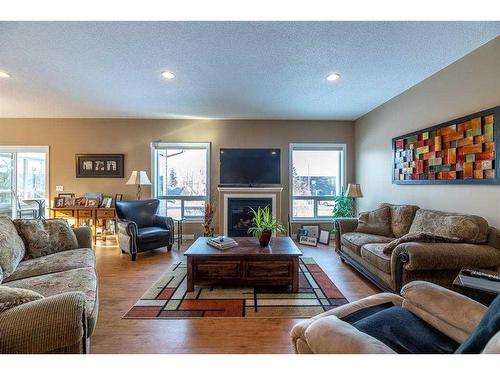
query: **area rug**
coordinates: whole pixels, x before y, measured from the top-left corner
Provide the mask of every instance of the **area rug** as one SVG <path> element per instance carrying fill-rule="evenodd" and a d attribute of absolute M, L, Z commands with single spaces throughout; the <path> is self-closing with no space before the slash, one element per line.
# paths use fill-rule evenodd
<path fill-rule="evenodd" d="M 126 314 L 123 318 L 141 318 L 158 319 L 193 318 L 233 317 L 246 318 L 308 318 L 348 302 L 344 296 L 315 261 L 309 257 L 300 257 L 299 284 L 299 293 L 290 293 L 288 287 L 258 287 L 252 288 L 208 287 L 196 286 L 194 292 L 187 292 L 187 271 L 185 261 L 175 262 L 159 280 L 152 285 Z"/>

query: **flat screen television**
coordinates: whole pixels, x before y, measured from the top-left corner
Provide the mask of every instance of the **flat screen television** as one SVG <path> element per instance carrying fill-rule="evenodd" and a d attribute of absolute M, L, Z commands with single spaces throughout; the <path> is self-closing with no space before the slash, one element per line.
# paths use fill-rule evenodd
<path fill-rule="evenodd" d="M 220 150 L 220 186 L 254 186 L 277 185 L 281 184 L 280 167 L 280 149 L 234 149 L 226 148 Z"/>

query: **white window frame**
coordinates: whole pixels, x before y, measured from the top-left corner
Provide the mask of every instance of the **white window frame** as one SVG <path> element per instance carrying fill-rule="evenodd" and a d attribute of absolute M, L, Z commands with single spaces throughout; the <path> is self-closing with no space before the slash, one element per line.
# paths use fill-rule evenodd
<path fill-rule="evenodd" d="M 326 150 L 341 151 L 340 164 L 340 188 L 342 192 L 345 188 L 346 176 L 346 168 L 347 148 L 346 144 L 309 143 L 305 144 L 301 143 L 291 143 L 289 146 L 289 206 L 290 220 L 292 223 L 325 222 L 331 222 L 331 217 L 323 217 L 319 216 L 309 217 L 293 217 L 293 203 L 295 199 L 308 200 L 314 200 L 314 210 L 317 211 L 317 206 L 316 201 L 333 200 L 334 196 L 301 196 L 294 197 L 293 192 L 293 151 L 301 150 L 303 151 Z"/>
<path fill-rule="evenodd" d="M 211 146 L 211 142 L 179 142 L 175 143 L 163 142 L 153 142 L 151 145 L 151 156 L 152 168 L 153 188 L 152 190 L 154 198 L 160 199 L 170 199 L 181 200 L 181 215 L 184 215 L 184 201 L 198 201 L 202 200 L 206 202 L 210 201 L 211 187 Z M 207 194 L 205 197 L 201 196 L 162 196 L 158 197 L 157 192 L 157 160 L 155 150 L 162 149 L 168 149 L 170 148 L 199 149 L 203 149 L 207 151 L 206 169 L 207 171 Z M 185 222 L 199 223 L 203 223 L 203 218 L 187 218 L 181 217 Z"/>
<path fill-rule="evenodd" d="M 50 179 L 49 170 L 50 162 L 49 145 L 23 145 L 0 145 L 0 153 L 45 153 L 46 157 L 45 164 L 45 174 L 46 172 L 45 181 L 45 198 L 47 199 L 46 206 L 47 208 L 47 204 L 50 199 Z M 12 177 L 12 185 L 16 187 L 17 191 L 17 156 L 14 161 L 13 169 L 15 172 Z M 17 203 L 12 200 L 12 212 L 13 216 L 17 216 Z"/>

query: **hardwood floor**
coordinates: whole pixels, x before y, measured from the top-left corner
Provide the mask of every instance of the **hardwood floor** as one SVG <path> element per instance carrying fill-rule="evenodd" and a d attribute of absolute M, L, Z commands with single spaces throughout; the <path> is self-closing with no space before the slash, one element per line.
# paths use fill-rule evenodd
<path fill-rule="evenodd" d="M 140 297 L 147 288 L 160 277 L 174 260 L 179 259 L 192 241 L 185 241 L 180 251 L 175 247 L 170 253 L 163 249 L 138 255 L 137 261 L 132 262 L 129 257 L 120 253 L 118 246 L 104 246 L 100 244 L 96 247 L 97 265 L 99 277 L 100 308 L 96 329 L 91 340 L 91 353 L 281 353 L 293 353 L 289 332 L 298 319 L 260 319 L 228 318 L 172 320 L 120 319 Z M 316 247 L 299 246 L 305 255 L 313 257 L 350 301 L 380 292 L 377 288 L 349 266 L 343 263 L 331 247 L 320 245 Z"/>

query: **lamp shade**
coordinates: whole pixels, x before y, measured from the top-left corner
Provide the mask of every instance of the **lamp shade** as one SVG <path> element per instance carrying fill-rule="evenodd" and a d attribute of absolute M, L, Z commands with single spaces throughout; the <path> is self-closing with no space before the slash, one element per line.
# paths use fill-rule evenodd
<path fill-rule="evenodd" d="M 355 198 L 359 198 L 363 197 L 363 195 L 361 189 L 360 184 L 348 184 L 348 187 L 346 192 L 346 196 L 348 197 Z"/>
<path fill-rule="evenodd" d="M 151 185 L 151 182 L 148 177 L 146 171 L 133 171 L 129 179 L 126 183 L 126 184 L 131 185 Z"/>

